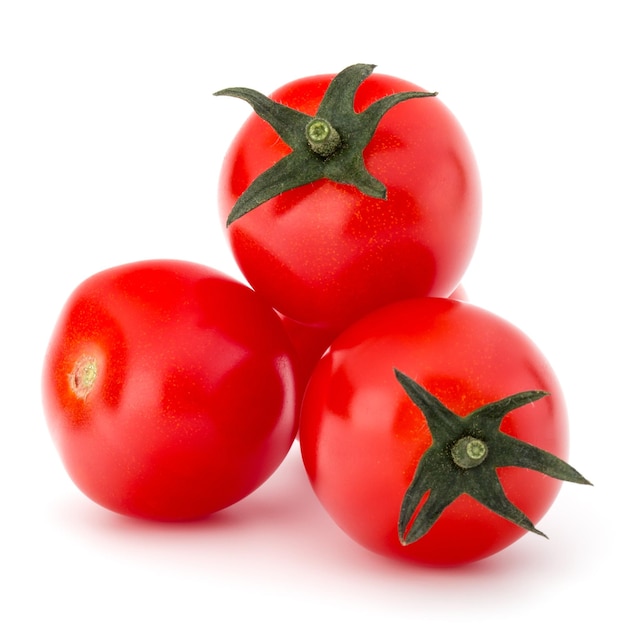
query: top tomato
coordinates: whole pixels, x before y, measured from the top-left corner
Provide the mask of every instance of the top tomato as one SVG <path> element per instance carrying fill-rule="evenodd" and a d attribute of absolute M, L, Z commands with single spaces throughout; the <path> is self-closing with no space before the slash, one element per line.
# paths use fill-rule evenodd
<path fill-rule="evenodd" d="M 220 178 L 219 205 L 234 255 L 248 282 L 280 312 L 300 322 L 340 329 L 369 311 L 389 302 L 414 296 L 450 294 L 458 284 L 472 256 L 478 236 L 481 208 L 479 175 L 471 147 L 459 123 L 438 97 L 402 79 L 373 73 L 374 65 L 353 65 L 336 76 L 305 77 L 281 87 L 268 98 L 250 89 L 228 89 L 217 93 L 246 99 L 257 112 L 245 122 L 226 154 Z"/>

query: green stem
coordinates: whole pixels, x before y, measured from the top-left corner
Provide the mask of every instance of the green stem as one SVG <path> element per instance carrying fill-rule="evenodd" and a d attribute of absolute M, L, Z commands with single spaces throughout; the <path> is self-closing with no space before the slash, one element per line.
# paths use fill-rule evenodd
<path fill-rule="evenodd" d="M 341 143 L 341 139 L 338 133 L 335 129 L 327 120 L 320 118 L 315 118 L 306 125 L 306 138 L 309 145 L 313 152 L 325 158 L 330 156 L 337 150 Z"/>
<path fill-rule="evenodd" d="M 470 436 L 466 436 L 457 441 L 452 448 L 451 453 L 453 459 L 456 464 L 463 469 L 467 469 L 475 467 L 481 464 L 485 459 L 488 453 L 488 446 L 482 441 Z"/>

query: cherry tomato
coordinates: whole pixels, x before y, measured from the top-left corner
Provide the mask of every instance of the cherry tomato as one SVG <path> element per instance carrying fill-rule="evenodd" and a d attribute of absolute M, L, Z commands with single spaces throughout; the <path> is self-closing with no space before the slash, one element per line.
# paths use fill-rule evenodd
<path fill-rule="evenodd" d="M 277 314 L 248 287 L 210 268 L 184 261 L 156 260 L 128 264 L 101 271 L 80 284 L 68 299 L 54 330 L 45 359 L 43 375 L 43 403 L 49 429 L 70 477 L 85 494 L 102 506 L 122 514 L 158 520 L 187 520 L 200 518 L 235 503 L 253 491 L 271 475 L 289 451 L 296 431 L 294 377 L 291 347 Z"/>
<path fill-rule="evenodd" d="M 543 355 L 525 334 L 508 322 L 474 305 L 452 299 L 424 298 L 396 303 L 370 314 L 350 327 L 332 343 L 312 374 L 303 402 L 300 425 L 300 444 L 304 463 L 315 493 L 332 518 L 353 539 L 374 552 L 426 564 L 449 565 L 470 562 L 497 553 L 529 531 L 542 534 L 533 524 L 543 516 L 557 495 L 561 479 L 585 484 L 586 480 L 564 461 L 568 440 L 566 407 L 557 378 Z"/>
<path fill-rule="evenodd" d="M 415 296 L 448 296 L 459 282 L 473 254 L 479 231 L 481 196 L 478 168 L 469 142 L 457 119 L 437 96 L 401 78 L 372 73 L 374 66 L 354 65 L 337 75 L 308 76 L 284 85 L 267 98 L 251 90 L 227 89 L 217 93 L 245 99 L 258 111 L 245 122 L 227 151 L 220 176 L 219 206 L 233 255 L 250 284 L 284 315 L 302 323 L 341 329 L 371 310 L 397 300 Z M 332 154 L 311 155 L 309 123 L 318 124 L 322 114 L 332 122 L 335 115 L 340 147 Z"/>

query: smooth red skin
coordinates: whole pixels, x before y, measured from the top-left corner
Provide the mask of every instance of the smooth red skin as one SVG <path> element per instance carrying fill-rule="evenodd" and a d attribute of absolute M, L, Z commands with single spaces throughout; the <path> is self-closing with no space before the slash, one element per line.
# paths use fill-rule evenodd
<path fill-rule="evenodd" d="M 439 97 L 414 99 L 400 103 L 384 115 L 364 155 L 366 168 L 387 187 L 387 200 L 374 199 L 349 186 L 323 180 L 284 193 L 244 215 L 227 227 L 227 235 L 236 261 L 250 284 L 283 314 L 302 323 L 332 327 L 339 331 L 371 310 L 400 299 L 417 296 L 448 296 L 460 281 L 476 247 L 481 213 L 481 190 L 476 162 L 464 131 Z M 223 225 L 237 198 L 257 176 L 290 151 L 270 126 L 254 114 L 243 125 L 226 154 L 220 176 L 219 205 Z M 293 81 L 273 93 L 270 98 L 313 115 L 332 76 L 316 76 Z M 393 92 L 424 89 L 404 80 L 374 73 L 362 84 L 356 94 L 355 109 L 360 112 L 371 103 Z"/>
<path fill-rule="evenodd" d="M 502 431 L 565 458 L 567 450 L 567 413 L 559 383 L 544 356 L 525 334 L 504 320 L 473 305 L 461 301 L 427 298 L 393 304 L 356 323 L 334 342 L 313 373 L 306 392 L 300 419 L 300 444 L 305 467 L 318 498 L 333 519 L 353 539 L 376 553 L 432 565 L 456 565 L 481 559 L 502 550 L 526 532 L 464 495 L 447 508 L 426 536 L 404 548 L 396 535 L 401 501 L 420 458 L 432 441 L 425 419 L 395 379 L 394 367 L 415 379 L 459 415 L 466 415 L 483 405 L 521 391 L 540 389 L 551 394 L 504 417 Z M 506 495 L 536 523 L 550 507 L 561 483 L 538 472 L 517 468 L 498 469 Z"/>
<path fill-rule="evenodd" d="M 87 279 L 70 295 L 54 330 L 45 359 L 43 378 L 43 403 L 49 428 L 67 471 L 78 487 L 95 502 L 118 513 L 158 520 L 176 521 L 200 518 L 235 503 L 253 491 L 271 475 L 289 451 L 296 431 L 294 378 L 291 347 L 277 316 L 251 289 L 211 269 L 187 262 L 163 260 L 135 263 L 106 270 Z M 99 376 L 86 399 L 78 399 L 69 382 L 76 360 L 85 355 L 97 358 Z"/>

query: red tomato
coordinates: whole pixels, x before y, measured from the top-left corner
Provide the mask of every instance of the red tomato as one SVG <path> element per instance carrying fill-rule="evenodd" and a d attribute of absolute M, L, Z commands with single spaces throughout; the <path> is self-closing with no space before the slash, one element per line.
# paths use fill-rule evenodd
<path fill-rule="evenodd" d="M 335 173 L 324 170 L 322 178 L 279 193 L 229 224 L 226 231 L 235 259 L 251 285 L 284 315 L 303 323 L 341 329 L 364 314 L 387 303 L 412 296 L 448 296 L 458 284 L 472 256 L 478 236 L 481 208 L 481 195 L 478 170 L 470 144 L 459 123 L 439 97 L 419 97 L 400 102 L 385 112 L 361 154 L 366 173 L 384 186 L 384 197 L 374 197 L 352 185 L 328 179 Z M 294 151 L 259 115 L 252 115 L 243 125 L 225 156 L 219 184 L 219 205 L 224 224 L 238 200 L 262 174 Z M 414 84 L 392 76 L 371 73 L 373 66 L 350 66 L 361 71 L 358 90 L 344 94 L 354 117 L 391 94 L 424 91 Z M 272 100 L 314 117 L 334 76 L 311 76 L 286 84 L 271 95 Z M 326 164 L 334 162 L 335 154 L 321 159 Z M 221 94 L 242 96 L 237 92 L 225 90 Z M 343 138 L 349 148 L 352 135 Z"/>
<path fill-rule="evenodd" d="M 264 482 L 280 464 L 292 444 L 296 431 L 294 381 L 291 347 L 277 315 L 251 289 L 212 269 L 182 261 L 159 260 L 134 263 L 105 270 L 84 281 L 70 296 L 55 327 L 45 359 L 43 378 L 43 399 L 48 425 L 66 469 L 78 487 L 97 503 L 119 513 L 158 520 L 185 520 L 199 518 L 237 502 Z"/>
<path fill-rule="evenodd" d="M 300 425 L 300 444 L 306 470 L 319 500 L 339 526 L 356 541 L 375 552 L 428 564 L 458 564 L 484 558 L 505 548 L 529 530 L 539 532 L 532 523 L 542 517 L 556 497 L 560 483 L 554 477 L 586 484 L 586 480 L 561 459 L 567 451 L 567 420 L 565 403 L 558 381 L 543 355 L 527 336 L 506 321 L 469 303 L 447 299 L 425 298 L 393 304 L 362 319 L 337 338 L 312 374 L 303 402 Z M 463 444 L 467 453 L 479 451 L 477 465 L 462 464 L 453 453 Z M 419 403 L 406 390 L 411 386 Z"/>

